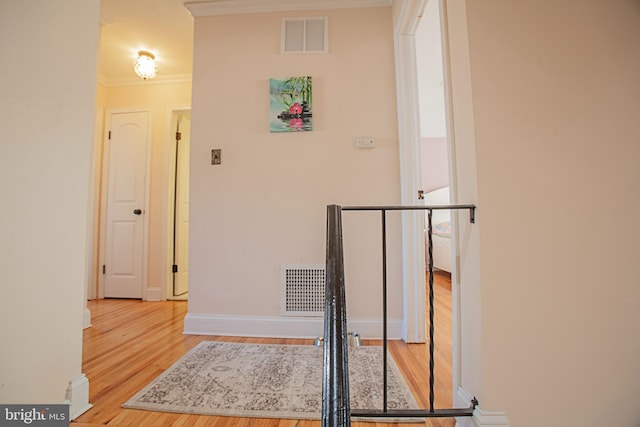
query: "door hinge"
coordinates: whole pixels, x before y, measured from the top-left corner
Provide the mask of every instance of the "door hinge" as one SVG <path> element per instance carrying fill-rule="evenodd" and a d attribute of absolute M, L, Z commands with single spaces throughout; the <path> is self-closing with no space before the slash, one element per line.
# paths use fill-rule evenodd
<path fill-rule="evenodd" d="M 108 139 L 111 140 L 111 132 L 109 129 L 108 134 Z"/>
<path fill-rule="evenodd" d="M 181 132 L 176 132 L 176 140 L 179 141 L 181 140 Z"/>
<path fill-rule="evenodd" d="M 106 265 L 103 265 L 102 268 L 102 273 L 103 275 L 106 274 Z"/>
<path fill-rule="evenodd" d="M 172 273 L 178 273 L 178 265 L 173 265 L 172 268 Z"/>

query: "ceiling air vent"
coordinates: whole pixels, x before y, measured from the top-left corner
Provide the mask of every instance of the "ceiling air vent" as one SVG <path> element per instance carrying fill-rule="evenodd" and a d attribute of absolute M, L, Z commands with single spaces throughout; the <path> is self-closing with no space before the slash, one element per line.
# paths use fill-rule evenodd
<path fill-rule="evenodd" d="M 312 17 L 310 18 L 284 18 L 282 22 L 282 30 L 281 53 L 328 53 L 328 21 L 327 17 Z"/>

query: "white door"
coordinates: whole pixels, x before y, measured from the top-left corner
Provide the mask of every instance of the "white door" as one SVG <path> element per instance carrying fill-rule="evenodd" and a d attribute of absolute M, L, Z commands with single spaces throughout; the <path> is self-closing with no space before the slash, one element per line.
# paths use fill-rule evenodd
<path fill-rule="evenodd" d="M 144 281 L 145 225 L 146 221 L 145 202 L 147 152 L 149 140 L 149 111 L 140 112 L 111 113 L 107 125 L 108 137 L 105 151 L 108 156 L 105 245 L 103 272 L 104 278 L 104 298 L 142 298 Z"/>
<path fill-rule="evenodd" d="M 176 181 L 175 219 L 174 254 L 174 262 L 175 266 L 173 297 L 182 297 L 186 295 L 188 291 L 188 243 L 189 221 L 189 177 L 190 123 L 190 115 L 187 113 L 181 115 L 178 121 L 178 133 L 181 137 L 177 140 Z"/>

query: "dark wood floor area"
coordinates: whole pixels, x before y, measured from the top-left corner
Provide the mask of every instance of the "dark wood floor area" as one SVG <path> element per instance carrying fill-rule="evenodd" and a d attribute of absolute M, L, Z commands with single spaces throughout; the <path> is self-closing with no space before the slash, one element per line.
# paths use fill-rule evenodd
<path fill-rule="evenodd" d="M 84 331 L 83 370 L 90 382 L 90 401 L 94 407 L 73 422 L 72 427 L 124 426 L 147 427 L 179 426 L 210 427 L 250 426 L 261 427 L 320 427 L 320 421 L 219 417 L 155 412 L 120 408 L 123 403 L 202 340 L 287 344 L 312 344 L 313 340 L 227 337 L 183 335 L 183 320 L 187 310 L 187 303 L 182 301 L 144 302 L 133 300 L 95 300 L 89 302 L 93 326 Z M 451 287 L 450 276 L 438 272 L 435 276 L 435 362 L 436 381 L 435 408 L 452 407 Z M 424 407 L 428 407 L 428 347 L 424 344 L 406 344 L 401 341 L 390 341 L 389 349 L 418 401 Z M 433 427 L 451 427 L 455 425 L 454 419 L 429 419 L 425 425 Z M 366 423 L 353 421 L 354 427 L 396 426 L 416 426 L 408 423 Z M 381 342 L 364 340 L 363 345 L 377 344 Z"/>

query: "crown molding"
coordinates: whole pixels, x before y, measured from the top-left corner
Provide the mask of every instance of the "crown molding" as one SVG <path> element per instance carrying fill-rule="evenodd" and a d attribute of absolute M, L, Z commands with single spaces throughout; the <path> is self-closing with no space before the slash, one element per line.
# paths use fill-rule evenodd
<path fill-rule="evenodd" d="M 261 0 L 216 0 L 212 1 L 185 1 L 184 5 L 190 12 L 193 17 L 257 13 L 289 11 L 332 9 L 360 8 L 371 7 L 388 7 L 392 5 L 393 0 L 273 0 L 269 1 Z"/>
<path fill-rule="evenodd" d="M 191 83 L 192 79 L 192 74 L 182 74 L 159 76 L 149 80 L 144 80 L 138 77 L 118 78 L 109 79 L 99 73 L 98 79 L 98 83 L 106 87 L 115 87 L 138 86 L 168 84 L 185 83 Z"/>
<path fill-rule="evenodd" d="M 108 86 L 108 78 L 102 74 L 100 73 L 98 73 L 97 80 L 98 84 L 105 86 Z"/>

